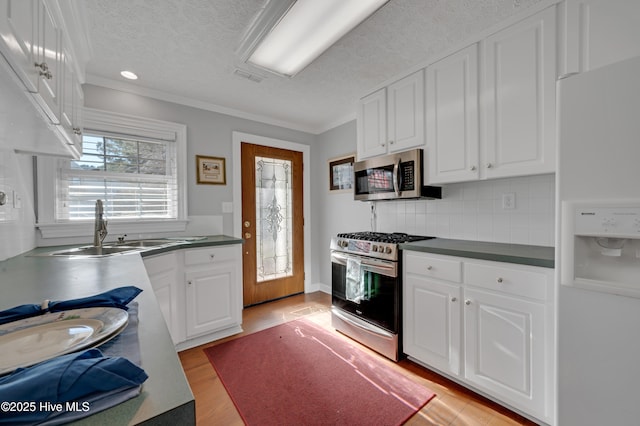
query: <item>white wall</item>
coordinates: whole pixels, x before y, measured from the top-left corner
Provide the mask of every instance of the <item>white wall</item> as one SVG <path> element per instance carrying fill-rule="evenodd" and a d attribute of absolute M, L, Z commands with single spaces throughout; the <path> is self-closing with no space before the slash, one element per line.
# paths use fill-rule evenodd
<path fill-rule="evenodd" d="M 555 180 L 554 175 L 533 176 L 443 185 L 443 198 L 439 200 L 413 200 L 376 203 L 377 221 L 377 230 L 383 232 L 402 232 L 446 238 L 547 246 L 554 246 L 554 192 Z M 502 194 L 515 194 L 515 209 L 504 209 L 502 205 Z"/>
<path fill-rule="evenodd" d="M 32 157 L 28 155 L 15 154 L 13 149 L 8 148 L 8 142 L 0 138 L 0 191 L 7 193 L 7 203 L 0 207 L 0 261 L 32 249 L 36 246 L 36 232 L 34 226 L 35 221 L 33 197 L 33 190 Z M 14 207 L 13 197 L 14 191 L 20 199 L 22 205 L 18 208 Z"/>

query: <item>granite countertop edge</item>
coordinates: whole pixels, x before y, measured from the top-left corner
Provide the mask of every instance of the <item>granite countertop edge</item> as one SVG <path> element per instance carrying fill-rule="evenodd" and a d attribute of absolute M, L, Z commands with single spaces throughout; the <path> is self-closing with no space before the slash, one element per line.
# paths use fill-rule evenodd
<path fill-rule="evenodd" d="M 555 250 L 553 247 L 500 243 L 435 238 L 433 239 L 401 244 L 399 248 L 406 250 L 476 259 L 509 263 L 550 268 L 555 268 Z"/>

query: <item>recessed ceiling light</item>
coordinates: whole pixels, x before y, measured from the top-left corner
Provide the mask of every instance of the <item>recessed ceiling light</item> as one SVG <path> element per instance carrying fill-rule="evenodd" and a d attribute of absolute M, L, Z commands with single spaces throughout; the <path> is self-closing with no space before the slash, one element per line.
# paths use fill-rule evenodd
<path fill-rule="evenodd" d="M 134 73 L 130 71 L 121 71 L 120 73 L 123 77 L 131 80 L 135 80 L 138 79 L 138 76 Z"/>

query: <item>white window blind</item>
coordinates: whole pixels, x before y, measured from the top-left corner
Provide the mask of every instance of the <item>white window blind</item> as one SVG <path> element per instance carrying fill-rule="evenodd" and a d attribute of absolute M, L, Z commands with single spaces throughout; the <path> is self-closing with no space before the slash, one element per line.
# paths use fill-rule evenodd
<path fill-rule="evenodd" d="M 177 155 L 176 141 L 107 132 L 85 130 L 83 141 L 83 156 L 77 160 L 60 160 L 56 202 L 56 221 L 74 221 L 93 220 L 96 199 L 103 200 L 106 218 L 110 221 L 127 220 L 177 219 L 179 214 Z"/>

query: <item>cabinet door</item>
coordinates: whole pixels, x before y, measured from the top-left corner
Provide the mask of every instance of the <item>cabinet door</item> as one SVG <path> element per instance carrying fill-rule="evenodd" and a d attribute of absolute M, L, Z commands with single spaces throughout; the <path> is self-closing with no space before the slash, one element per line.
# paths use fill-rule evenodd
<path fill-rule="evenodd" d="M 387 91 L 388 113 L 388 144 L 389 152 L 401 151 L 411 148 L 421 147 L 425 144 L 424 129 L 425 120 L 424 113 L 424 72 L 421 70 L 388 86 Z"/>
<path fill-rule="evenodd" d="M 0 51 L 11 64 L 13 69 L 30 92 L 37 92 L 39 74 L 34 50 L 37 34 L 37 12 L 35 0 L 0 0 Z"/>
<path fill-rule="evenodd" d="M 164 318 L 174 343 L 177 344 L 184 340 L 184 307 L 180 309 L 183 305 L 184 301 L 180 299 L 178 293 L 183 287 L 178 284 L 178 278 L 182 275 L 177 272 L 178 264 L 175 252 L 144 258 L 144 263 L 150 282 Z"/>
<path fill-rule="evenodd" d="M 412 274 L 407 274 L 404 281 L 403 298 L 404 315 L 403 320 L 403 349 L 405 353 L 430 366 L 456 375 L 460 373 L 460 355 L 461 347 L 460 332 L 461 328 L 460 295 L 460 286 L 452 285 L 431 280 Z"/>
<path fill-rule="evenodd" d="M 186 272 L 185 276 L 186 280 L 187 332 L 187 337 L 193 337 L 210 332 L 216 331 L 239 323 L 236 294 L 237 292 L 238 280 L 235 263 L 224 263 L 213 267 L 202 270 Z"/>
<path fill-rule="evenodd" d="M 556 67 L 556 11 L 555 6 L 545 10 L 487 38 L 483 43 L 485 53 L 484 58 L 486 103 L 484 107 L 485 134 L 483 142 L 485 158 L 482 171 L 487 178 L 555 172 L 555 85 L 557 72 Z"/>
<path fill-rule="evenodd" d="M 40 66 L 38 82 L 38 94 L 35 99 L 41 106 L 53 124 L 60 124 L 59 116 L 61 109 L 61 100 L 60 91 L 62 87 L 61 80 L 62 75 L 61 70 L 62 64 L 61 60 L 62 48 L 61 32 L 50 10 L 42 0 L 38 2 L 39 33 L 35 50 L 36 61 Z"/>
<path fill-rule="evenodd" d="M 566 73 L 587 71 L 640 55 L 640 2 L 636 0 L 567 0 L 566 4 L 567 58 L 567 66 Z"/>
<path fill-rule="evenodd" d="M 504 402 L 540 418 L 546 418 L 545 383 L 548 379 L 548 370 L 545 366 L 545 308 L 543 304 L 472 289 L 465 289 L 464 325 L 465 353 L 465 378 L 479 388 L 495 396 Z"/>
<path fill-rule="evenodd" d="M 361 99 L 358 106 L 357 117 L 357 153 L 358 159 L 361 159 L 386 153 L 387 124 L 386 115 L 387 106 L 386 101 L 386 89 L 382 89 Z"/>
<path fill-rule="evenodd" d="M 77 157 L 81 156 L 82 150 L 82 129 L 81 125 L 83 101 L 83 90 L 73 68 L 73 62 L 69 53 L 65 49 L 61 58 L 62 62 L 61 70 L 63 74 L 62 83 L 62 101 L 60 119 L 60 124 L 70 150 L 75 151 L 74 154 Z"/>
<path fill-rule="evenodd" d="M 427 88 L 426 92 L 427 108 L 427 137 L 426 162 L 428 166 L 425 184 L 448 183 L 475 180 L 479 177 L 478 145 L 479 141 L 478 88 L 478 45 L 475 44 L 431 65 L 427 69 Z"/>

